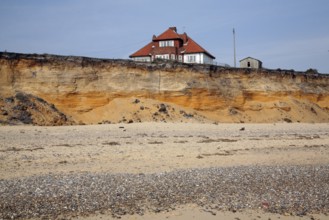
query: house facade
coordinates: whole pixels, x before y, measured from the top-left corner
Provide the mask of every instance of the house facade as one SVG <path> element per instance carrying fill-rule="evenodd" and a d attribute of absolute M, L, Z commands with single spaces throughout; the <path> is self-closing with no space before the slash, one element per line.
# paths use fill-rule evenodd
<path fill-rule="evenodd" d="M 240 68 L 252 68 L 257 69 L 262 68 L 262 62 L 260 60 L 250 57 L 246 57 L 248 58 L 245 58 L 241 60 L 240 61 Z"/>
<path fill-rule="evenodd" d="M 213 64 L 215 57 L 197 43 L 185 33 L 178 35 L 176 27 L 171 27 L 158 36 L 154 35 L 151 42 L 142 48 L 131 55 L 129 57 L 136 61 L 146 62 L 150 62 L 156 59 L 161 59 L 172 60 L 185 63 Z"/>

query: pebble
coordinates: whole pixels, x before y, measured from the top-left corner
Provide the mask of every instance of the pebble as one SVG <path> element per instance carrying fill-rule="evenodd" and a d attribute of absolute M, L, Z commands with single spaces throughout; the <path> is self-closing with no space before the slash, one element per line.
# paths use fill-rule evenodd
<path fill-rule="evenodd" d="M 136 214 L 143 215 L 146 211 L 159 212 L 174 210 L 178 206 L 186 204 L 195 204 L 215 215 L 217 211 L 230 210 L 238 211 L 248 209 L 258 210 L 262 209 L 267 212 L 278 213 L 283 215 L 289 213 L 299 216 L 308 214 L 323 213 L 329 213 L 329 165 L 304 165 L 302 166 L 248 166 L 181 170 L 170 172 L 147 174 L 80 173 L 66 174 L 53 174 L 6 180 L 0 180 L 0 219 L 53 218 L 87 215 L 95 213 L 109 213 L 114 217 L 119 217 L 128 214 Z"/>

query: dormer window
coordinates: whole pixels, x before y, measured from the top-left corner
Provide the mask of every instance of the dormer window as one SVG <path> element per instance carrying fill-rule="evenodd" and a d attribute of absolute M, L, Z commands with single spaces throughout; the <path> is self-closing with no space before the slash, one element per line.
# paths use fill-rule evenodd
<path fill-rule="evenodd" d="M 160 41 L 159 44 L 160 47 L 174 47 L 174 41 L 172 40 L 168 40 L 170 41 Z"/>

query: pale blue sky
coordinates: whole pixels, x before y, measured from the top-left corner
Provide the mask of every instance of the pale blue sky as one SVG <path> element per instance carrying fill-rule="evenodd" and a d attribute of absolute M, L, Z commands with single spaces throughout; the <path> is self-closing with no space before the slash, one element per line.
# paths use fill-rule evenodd
<path fill-rule="evenodd" d="M 171 26 L 176 26 L 179 33 L 186 32 L 197 42 L 215 56 L 217 62 L 226 63 L 233 66 L 233 51 L 232 28 L 236 29 L 237 61 L 249 56 L 262 60 L 265 67 L 274 69 L 278 68 L 285 69 L 305 70 L 309 68 L 315 68 L 324 73 L 329 73 L 329 0 L 205 0 L 199 1 L 193 0 L 167 0 L 163 1 L 155 0 L 0 0 L 0 51 L 27 53 L 42 53 L 110 58 L 120 58 L 127 59 L 129 55 L 151 41 L 153 34 L 158 35 Z"/>

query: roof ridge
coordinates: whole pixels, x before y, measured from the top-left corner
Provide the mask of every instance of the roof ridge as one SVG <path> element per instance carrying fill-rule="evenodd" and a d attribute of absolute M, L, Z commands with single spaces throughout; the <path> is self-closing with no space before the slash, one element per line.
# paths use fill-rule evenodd
<path fill-rule="evenodd" d="M 166 40 L 175 39 L 181 39 L 178 33 L 174 30 L 172 29 L 174 28 L 168 28 L 168 29 L 152 40 L 155 41 L 164 40 L 168 39 Z"/>

